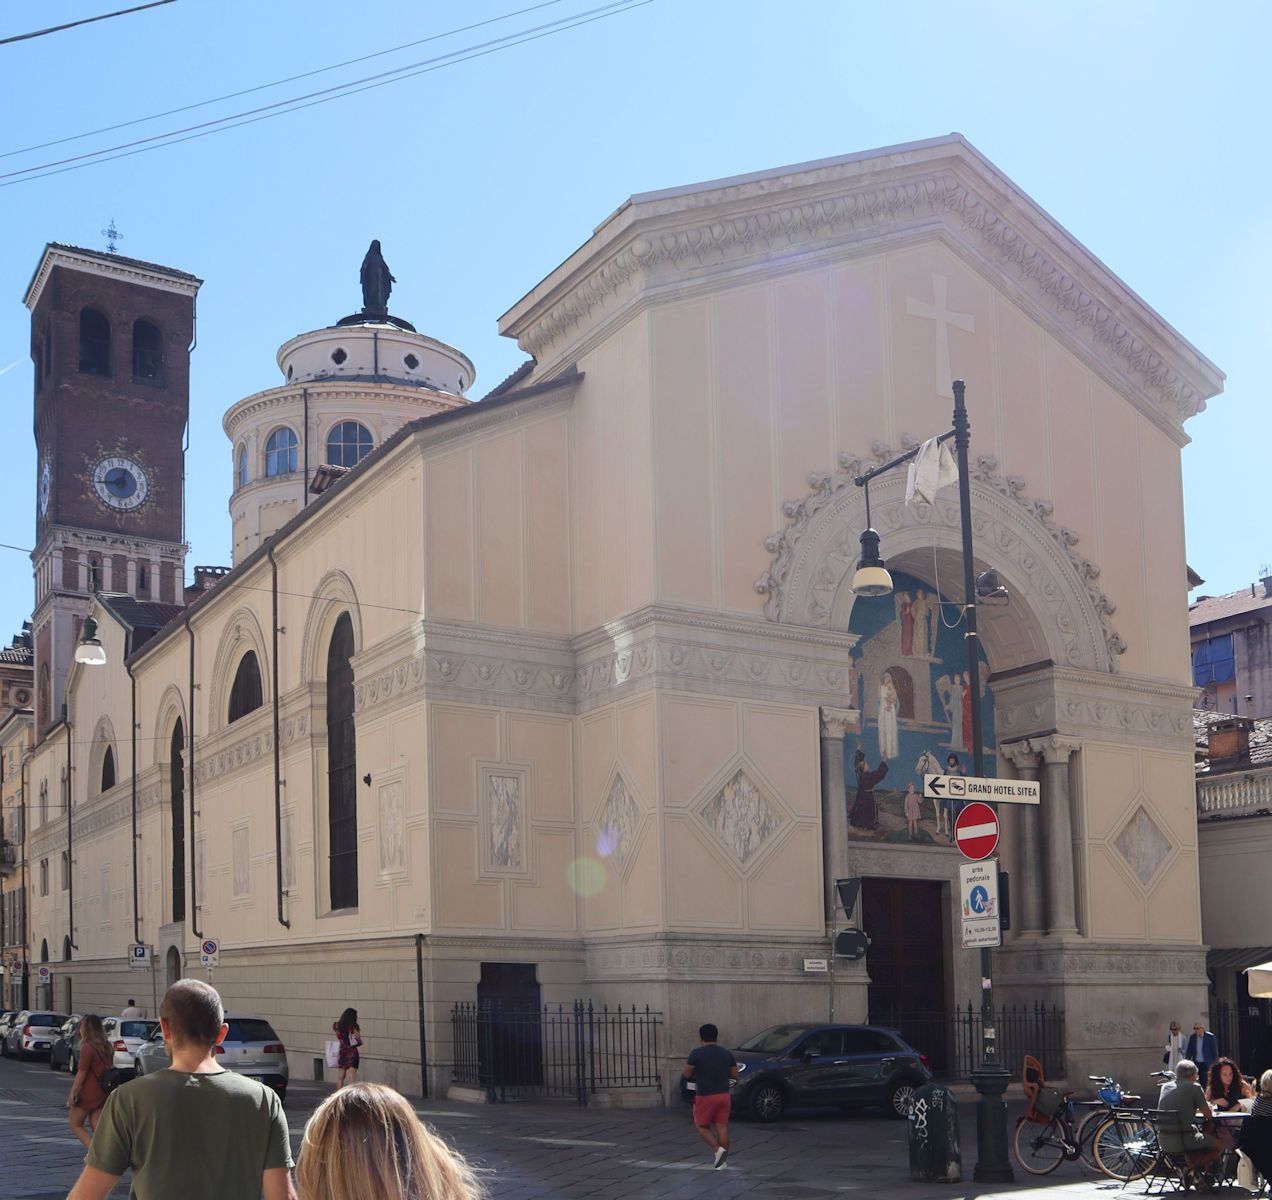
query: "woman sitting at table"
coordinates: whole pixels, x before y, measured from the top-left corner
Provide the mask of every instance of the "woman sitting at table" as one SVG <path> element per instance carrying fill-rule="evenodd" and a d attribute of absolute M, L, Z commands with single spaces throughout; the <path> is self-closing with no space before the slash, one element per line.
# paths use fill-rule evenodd
<path fill-rule="evenodd" d="M 1221 1057 L 1213 1063 L 1210 1070 L 1207 1097 L 1213 1109 L 1218 1112 L 1235 1111 L 1240 1110 L 1240 1101 L 1254 1097 L 1254 1091 L 1244 1079 L 1231 1058 Z"/>

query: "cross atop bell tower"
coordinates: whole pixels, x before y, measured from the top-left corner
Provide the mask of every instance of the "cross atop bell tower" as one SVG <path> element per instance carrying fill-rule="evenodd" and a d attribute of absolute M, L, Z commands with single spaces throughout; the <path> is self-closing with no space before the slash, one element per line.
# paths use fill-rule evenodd
<path fill-rule="evenodd" d="M 34 364 L 34 427 L 37 455 L 34 639 L 37 737 L 57 719 L 80 625 L 94 591 L 126 593 L 142 600 L 178 605 L 182 602 L 185 552 L 183 503 L 184 441 L 189 409 L 189 359 L 194 333 L 195 298 L 202 281 L 187 273 L 111 253 L 51 243 L 46 247 L 23 300 L 31 313 L 31 353 Z"/>

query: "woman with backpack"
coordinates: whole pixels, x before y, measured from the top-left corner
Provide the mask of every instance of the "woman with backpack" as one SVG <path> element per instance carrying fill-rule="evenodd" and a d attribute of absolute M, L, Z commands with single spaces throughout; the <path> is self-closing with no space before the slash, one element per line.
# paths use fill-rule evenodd
<path fill-rule="evenodd" d="M 78 1067 L 68 1095 L 69 1123 L 76 1137 L 87 1147 L 91 1144 L 91 1135 L 85 1124 L 92 1121 L 93 1128 L 107 1098 L 106 1077 L 113 1067 L 113 1052 L 106 1038 L 100 1017 L 90 1013 L 82 1019 L 78 1028 L 80 1043 L 78 1055 Z"/>

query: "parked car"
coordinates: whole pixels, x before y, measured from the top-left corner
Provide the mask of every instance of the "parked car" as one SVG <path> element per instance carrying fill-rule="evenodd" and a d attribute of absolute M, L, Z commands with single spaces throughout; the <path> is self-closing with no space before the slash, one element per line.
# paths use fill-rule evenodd
<path fill-rule="evenodd" d="M 764 1121 L 775 1121 L 790 1107 L 835 1106 L 846 1109 L 875 1105 L 894 1117 L 907 1118 L 914 1091 L 933 1078 L 925 1056 L 905 1042 L 898 1031 L 875 1026 L 790 1024 L 773 1026 L 745 1041 L 734 1051 L 740 1073 L 732 1094 L 734 1110 Z M 682 1080 L 682 1098 L 692 1099 L 693 1082 Z"/>
<path fill-rule="evenodd" d="M 277 1092 L 281 1101 L 285 1099 L 290 1075 L 285 1047 L 266 1018 L 254 1015 L 229 1013 L 224 1017 L 229 1029 L 226 1037 L 216 1048 L 216 1053 L 223 1067 L 257 1079 Z M 134 1054 L 135 1073 L 140 1077 L 169 1067 L 172 1063 L 159 1028 Z"/>
<path fill-rule="evenodd" d="M 13 1020 L 18 1014 L 18 1010 L 2 1010 L 0 1014 L 0 1057 L 7 1056 L 7 1036 Z"/>
<path fill-rule="evenodd" d="M 107 1017 L 102 1019 L 104 1033 L 107 1041 L 113 1047 L 113 1060 L 112 1067 L 119 1081 L 135 1076 L 135 1055 L 159 1027 L 158 1020 L 142 1019 L 126 1019 L 122 1017 Z"/>
<path fill-rule="evenodd" d="M 75 1068 L 70 1064 L 77 1059 L 79 1043 L 79 1024 L 82 1019 L 82 1014 L 72 1014 L 59 1029 L 51 1044 L 49 1061 L 50 1069 L 55 1071 L 66 1069 L 73 1072 Z"/>
<path fill-rule="evenodd" d="M 22 1060 L 48 1054 L 52 1041 L 67 1018 L 67 1014 L 44 1011 L 23 1010 L 13 1020 L 6 1038 L 7 1051 Z"/>

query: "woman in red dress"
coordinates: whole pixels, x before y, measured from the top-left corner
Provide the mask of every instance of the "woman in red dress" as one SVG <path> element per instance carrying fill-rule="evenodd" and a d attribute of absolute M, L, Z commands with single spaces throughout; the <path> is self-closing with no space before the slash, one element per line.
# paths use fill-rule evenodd
<path fill-rule="evenodd" d="M 90 1121 L 95 1129 L 96 1120 L 106 1102 L 105 1076 L 113 1067 L 113 1052 L 105 1036 L 101 1018 L 90 1013 L 81 1020 L 78 1031 L 80 1040 L 77 1070 L 68 1095 L 69 1123 L 77 1138 L 87 1147 L 91 1144 L 91 1136 L 85 1125 Z"/>
<path fill-rule="evenodd" d="M 355 1083 L 360 1065 L 360 1048 L 363 1044 L 356 1010 L 347 1007 L 333 1026 L 333 1030 L 337 1035 L 340 1046 L 337 1063 L 339 1071 L 338 1090 L 349 1084 Z"/>

